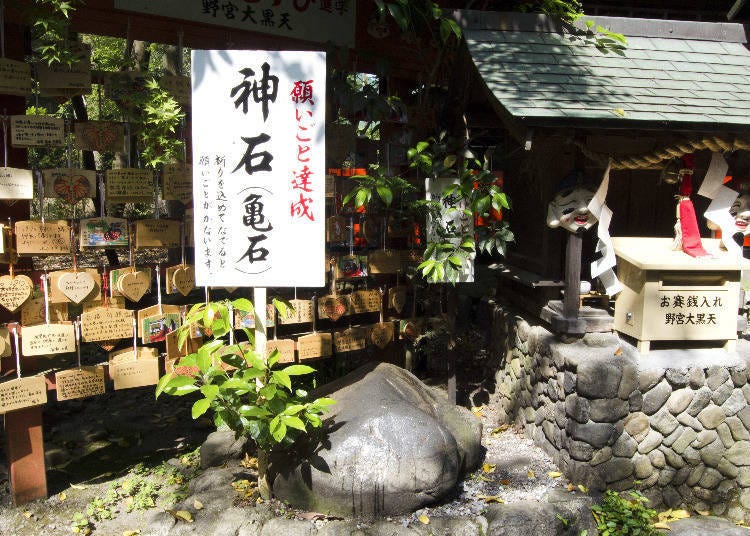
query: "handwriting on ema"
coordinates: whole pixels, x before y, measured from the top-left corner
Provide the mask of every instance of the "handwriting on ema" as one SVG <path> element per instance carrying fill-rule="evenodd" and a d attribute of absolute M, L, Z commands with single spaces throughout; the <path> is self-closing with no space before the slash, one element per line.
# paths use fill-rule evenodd
<path fill-rule="evenodd" d="M 43 223 L 40 221 L 19 221 L 15 223 L 17 253 L 20 255 L 29 254 L 66 254 L 70 252 L 70 228 L 65 220 L 58 220 L 60 221 Z"/>
<path fill-rule="evenodd" d="M 59 372 L 55 374 L 57 401 L 83 398 L 99 395 L 105 392 L 104 368 L 100 366 L 84 367 Z"/>
<path fill-rule="evenodd" d="M 0 413 L 5 413 L 19 409 L 45 404 L 47 401 L 47 393 L 45 379 L 41 376 L 30 377 L 10 380 L 0 384 Z"/>
<path fill-rule="evenodd" d="M 22 346 L 22 354 L 25 356 L 35 356 L 74 352 L 76 350 L 74 326 L 71 324 L 41 324 L 39 325 L 24 327 L 21 332 Z"/>

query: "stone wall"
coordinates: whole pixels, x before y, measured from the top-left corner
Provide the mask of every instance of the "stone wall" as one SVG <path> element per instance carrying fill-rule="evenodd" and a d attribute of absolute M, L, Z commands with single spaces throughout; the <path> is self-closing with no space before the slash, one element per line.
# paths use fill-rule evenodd
<path fill-rule="evenodd" d="M 651 501 L 651 506 L 687 507 L 750 522 L 750 392 L 748 359 L 750 343 L 740 341 L 736 355 L 717 349 L 653 351 L 643 356 L 613 333 L 589 334 L 580 338 L 556 335 L 501 306 L 490 302 L 491 334 L 501 365 L 496 375 L 496 397 L 501 421 L 520 423 L 537 444 L 547 451 L 570 480 L 597 489 L 640 489 Z"/>

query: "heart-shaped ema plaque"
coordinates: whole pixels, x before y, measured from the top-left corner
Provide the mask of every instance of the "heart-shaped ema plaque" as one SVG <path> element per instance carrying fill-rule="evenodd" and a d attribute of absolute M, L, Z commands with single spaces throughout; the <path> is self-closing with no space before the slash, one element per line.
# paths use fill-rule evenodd
<path fill-rule="evenodd" d="M 407 291 L 406 287 L 394 287 L 389 289 L 388 302 L 391 307 L 399 313 L 401 313 L 406 303 L 407 297 Z"/>
<path fill-rule="evenodd" d="M 415 341 L 421 334 L 421 330 L 418 324 L 415 320 L 401 320 L 400 330 L 403 336 L 412 341 Z"/>
<path fill-rule="evenodd" d="M 11 312 L 15 311 L 28 300 L 32 293 L 33 289 L 33 284 L 30 278 L 23 275 L 19 275 L 12 277 L 9 275 L 5 275 L 0 278 L 0 304 Z"/>
<path fill-rule="evenodd" d="M 95 288 L 96 284 L 91 274 L 87 272 L 69 272 L 62 275 L 58 280 L 58 288 L 64 295 L 74 303 L 79 304 L 89 296 Z"/>
<path fill-rule="evenodd" d="M 385 349 L 393 339 L 394 333 L 393 323 L 389 322 L 376 324 L 373 326 L 370 335 L 370 339 L 375 345 L 381 349 Z"/>
<path fill-rule="evenodd" d="M 134 272 L 127 273 L 120 277 L 117 283 L 117 287 L 121 294 L 133 302 L 138 302 L 148 290 L 150 287 L 151 281 L 149 273 L 144 271 L 132 271 Z"/>
<path fill-rule="evenodd" d="M 348 308 L 346 298 L 339 296 L 329 296 L 323 300 L 323 309 L 326 316 L 334 322 L 339 320 L 346 312 Z"/>
<path fill-rule="evenodd" d="M 190 265 L 186 265 L 178 268 L 174 271 L 173 278 L 173 282 L 174 286 L 183 296 L 187 296 L 195 286 L 195 274 L 194 267 Z"/>

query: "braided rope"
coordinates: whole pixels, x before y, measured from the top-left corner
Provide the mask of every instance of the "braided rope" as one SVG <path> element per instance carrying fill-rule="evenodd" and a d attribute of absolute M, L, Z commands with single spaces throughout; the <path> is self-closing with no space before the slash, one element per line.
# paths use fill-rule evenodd
<path fill-rule="evenodd" d="M 609 154 L 592 151 L 579 141 L 575 143 L 586 157 L 604 166 L 612 159 L 612 169 L 660 169 L 662 162 L 700 150 L 707 149 L 713 152 L 728 152 L 738 150 L 750 150 L 750 140 L 737 138 L 731 141 L 716 136 L 712 136 L 699 140 L 690 140 L 659 149 L 644 155 L 637 155 L 613 157 Z"/>

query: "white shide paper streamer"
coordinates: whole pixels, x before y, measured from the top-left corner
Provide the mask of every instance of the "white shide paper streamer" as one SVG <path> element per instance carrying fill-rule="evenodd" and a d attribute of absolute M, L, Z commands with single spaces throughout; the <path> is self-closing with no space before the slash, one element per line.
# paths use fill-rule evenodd
<path fill-rule="evenodd" d="M 598 277 L 605 289 L 606 295 L 613 296 L 622 290 L 622 285 L 613 270 L 616 265 L 616 257 L 609 232 L 609 228 L 613 213 L 606 204 L 611 163 L 609 162 L 605 171 L 600 185 L 587 208 L 598 220 L 597 232 L 598 240 L 596 248 L 596 252 L 603 255 L 591 263 L 591 278 Z"/>
<path fill-rule="evenodd" d="M 728 252 L 739 257 L 742 257 L 742 248 L 736 244 L 733 238 L 734 232 L 734 219 L 728 211 L 739 195 L 736 191 L 723 184 L 728 168 L 728 164 L 722 155 L 718 153 L 712 153 L 711 161 L 705 177 L 697 194 L 712 200 L 704 214 L 707 220 L 715 225 L 721 230 L 722 236 L 721 240 Z"/>

